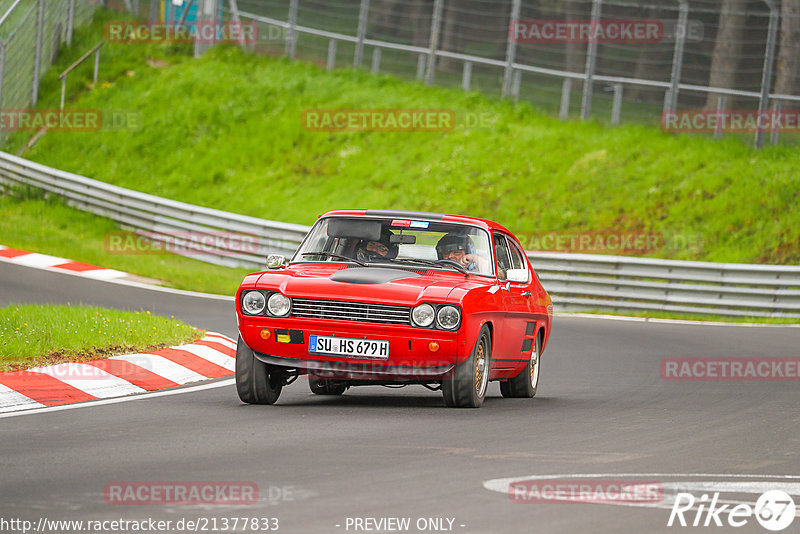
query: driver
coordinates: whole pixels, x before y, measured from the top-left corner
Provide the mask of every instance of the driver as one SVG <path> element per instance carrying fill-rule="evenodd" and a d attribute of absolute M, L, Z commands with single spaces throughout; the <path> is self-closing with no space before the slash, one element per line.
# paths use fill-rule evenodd
<path fill-rule="evenodd" d="M 449 260 L 457 263 L 469 271 L 488 272 L 490 268 L 487 260 L 476 253 L 474 245 L 471 239 L 468 235 L 453 233 L 451 232 L 442 237 L 436 245 L 436 249 L 439 260 Z"/>
<path fill-rule="evenodd" d="M 387 228 L 383 228 L 379 240 L 375 241 L 362 240 L 355 252 L 355 259 L 364 262 L 374 262 L 387 261 L 396 258 L 398 254 L 398 245 L 391 243 L 391 238 L 394 234 Z"/>

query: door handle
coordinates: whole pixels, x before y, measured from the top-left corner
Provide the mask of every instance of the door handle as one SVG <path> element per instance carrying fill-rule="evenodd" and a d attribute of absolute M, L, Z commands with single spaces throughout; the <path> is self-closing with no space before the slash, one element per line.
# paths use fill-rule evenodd
<path fill-rule="evenodd" d="M 533 294 L 531 292 L 527 292 L 527 291 L 520 294 L 524 297 L 529 297 Z"/>

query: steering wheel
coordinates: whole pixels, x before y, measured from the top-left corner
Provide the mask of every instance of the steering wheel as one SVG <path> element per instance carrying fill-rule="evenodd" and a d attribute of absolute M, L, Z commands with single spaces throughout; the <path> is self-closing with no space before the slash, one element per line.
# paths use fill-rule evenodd
<path fill-rule="evenodd" d="M 450 264 L 455 266 L 458 268 L 462 269 L 466 269 L 466 267 L 455 261 L 447 259 L 439 259 L 441 260 L 437 260 L 433 263 L 440 264 Z"/>

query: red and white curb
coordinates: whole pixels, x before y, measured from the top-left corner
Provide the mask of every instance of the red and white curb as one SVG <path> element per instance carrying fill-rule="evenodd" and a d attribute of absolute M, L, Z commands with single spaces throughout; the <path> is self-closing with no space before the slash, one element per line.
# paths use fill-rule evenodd
<path fill-rule="evenodd" d="M 209 332 L 204 337 L 194 343 L 166 348 L 149 353 L 114 356 L 109 358 L 77 363 L 65 363 L 19 371 L 0 373 L 0 413 L 55 406 L 116 397 L 159 390 L 205 380 L 234 375 L 236 344 L 232 339 L 220 334 Z"/>
<path fill-rule="evenodd" d="M 56 271 L 102 280 L 129 279 L 133 280 L 142 278 L 124 272 L 48 255 L 15 249 L 0 245 L 0 260 L 36 268 Z"/>

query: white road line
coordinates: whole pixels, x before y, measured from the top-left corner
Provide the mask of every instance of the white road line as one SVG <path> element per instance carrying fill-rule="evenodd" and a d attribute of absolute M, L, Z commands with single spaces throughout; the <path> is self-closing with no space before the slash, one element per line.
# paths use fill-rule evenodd
<path fill-rule="evenodd" d="M 45 407 L 46 406 L 4 385 L 0 384 L 0 411 L 10 411 L 31 408 Z"/>
<path fill-rule="evenodd" d="M 236 342 L 235 342 L 224 336 L 215 333 L 207 332 L 205 337 L 201 340 L 222 344 L 222 345 L 234 350 L 237 348 Z"/>
<path fill-rule="evenodd" d="M 66 410 L 88 408 L 105 405 L 134 401 L 143 401 L 156 397 L 176 395 L 223 387 L 227 387 L 231 386 L 235 383 L 235 379 L 226 379 L 216 382 L 188 387 L 181 389 L 169 390 L 133 395 L 111 399 L 105 399 L 81 403 L 57 406 L 32 409 L 8 413 L 0 413 L 0 419 L 13 417 L 47 413 Z"/>
<path fill-rule="evenodd" d="M 69 261 L 62 258 L 36 253 L 32 253 L 23 255 L 12 258 L 14 263 L 31 267 L 45 268 L 49 268 L 55 265 L 62 264 Z"/>
<path fill-rule="evenodd" d="M 152 354 L 133 354 L 110 357 L 109 359 L 122 360 L 141 367 L 153 373 L 178 384 L 185 384 L 199 381 L 208 380 L 206 377 L 161 356 Z"/>
<path fill-rule="evenodd" d="M 85 277 L 100 280 L 109 280 L 123 277 L 127 276 L 127 273 L 111 269 L 99 268 L 100 269 L 84 271 L 81 274 Z"/>
<path fill-rule="evenodd" d="M 136 386 L 125 380 L 94 366 L 81 363 L 65 363 L 49 366 L 30 369 L 29 371 L 49 375 L 75 388 L 95 397 L 102 398 L 108 398 L 137 393 L 146 392 L 143 388 Z"/>
<path fill-rule="evenodd" d="M 235 371 L 235 358 L 222 353 L 209 347 L 201 345 L 192 345 L 190 344 L 174 347 L 175 349 L 187 351 L 197 356 L 231 371 Z"/>

